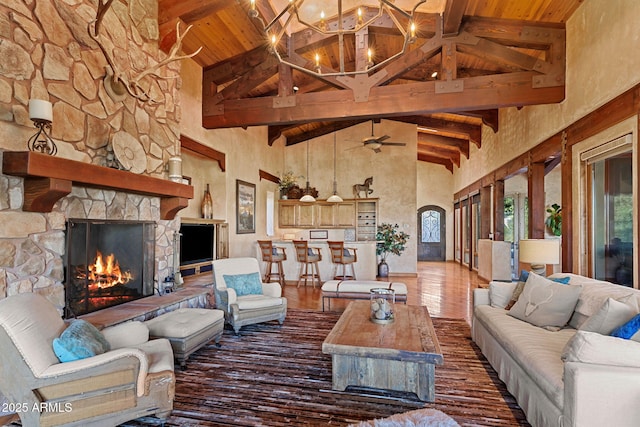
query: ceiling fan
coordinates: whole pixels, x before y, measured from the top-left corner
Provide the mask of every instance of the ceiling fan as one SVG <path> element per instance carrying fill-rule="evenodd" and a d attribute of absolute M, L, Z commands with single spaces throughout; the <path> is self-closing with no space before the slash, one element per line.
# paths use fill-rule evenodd
<path fill-rule="evenodd" d="M 396 142 L 391 142 L 386 140 L 391 136 L 385 135 L 379 137 L 375 137 L 373 128 L 375 123 L 371 120 L 371 126 L 372 130 L 371 132 L 371 136 L 367 136 L 362 139 L 363 146 L 372 150 L 376 153 L 381 152 L 381 146 L 406 146 L 406 143 Z"/>

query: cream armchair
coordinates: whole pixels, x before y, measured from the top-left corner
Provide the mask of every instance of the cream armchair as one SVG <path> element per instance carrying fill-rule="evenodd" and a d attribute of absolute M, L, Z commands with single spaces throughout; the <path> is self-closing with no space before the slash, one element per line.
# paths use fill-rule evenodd
<path fill-rule="evenodd" d="M 282 296 L 282 289 L 279 283 L 262 283 L 259 265 L 257 258 L 246 258 L 221 259 L 213 261 L 214 288 L 216 301 L 216 308 L 223 310 L 225 314 L 225 321 L 232 326 L 237 335 L 242 326 L 274 320 L 282 324 L 286 316 L 287 306 L 287 300 Z"/>
<path fill-rule="evenodd" d="M 55 355 L 52 343 L 66 327 L 57 310 L 48 300 L 38 294 L 27 293 L 9 297 L 0 301 L 0 392 L 15 406 L 24 426 L 114 426 L 133 419 L 152 415 L 165 419 L 172 411 L 175 385 L 172 348 L 166 339 L 148 340 L 148 329 L 140 322 L 131 322 L 104 329 L 103 334 L 111 346 L 111 351 L 88 358 L 61 363 Z"/>

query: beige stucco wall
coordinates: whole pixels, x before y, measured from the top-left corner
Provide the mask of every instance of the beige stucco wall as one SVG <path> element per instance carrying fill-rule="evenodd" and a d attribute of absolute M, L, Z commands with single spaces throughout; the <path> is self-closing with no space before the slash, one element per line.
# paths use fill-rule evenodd
<path fill-rule="evenodd" d="M 461 167 L 454 172 L 455 190 L 460 189 L 543 141 L 573 122 L 640 82 L 640 55 L 636 55 L 640 32 L 637 24 L 640 19 L 640 2 L 633 0 L 590 0 L 581 5 L 567 23 L 567 57 L 566 100 L 559 104 L 525 107 L 520 110 L 513 108 L 501 109 L 499 115 L 500 131 L 495 134 L 488 127 L 483 127 L 482 146 L 480 150 L 472 146 L 469 160 L 462 158 Z"/>

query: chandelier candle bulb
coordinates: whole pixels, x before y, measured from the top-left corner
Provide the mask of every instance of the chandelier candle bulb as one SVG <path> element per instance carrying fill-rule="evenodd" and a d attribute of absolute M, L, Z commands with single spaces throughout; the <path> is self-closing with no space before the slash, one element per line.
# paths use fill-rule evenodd
<path fill-rule="evenodd" d="M 49 101 L 38 99 L 33 99 L 29 101 L 29 116 L 31 120 L 39 120 L 51 122 L 53 121 L 52 105 Z"/>

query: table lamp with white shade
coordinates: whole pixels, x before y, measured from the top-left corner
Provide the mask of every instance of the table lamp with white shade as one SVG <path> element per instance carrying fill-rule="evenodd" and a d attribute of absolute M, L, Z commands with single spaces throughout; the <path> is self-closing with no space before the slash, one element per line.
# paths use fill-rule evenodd
<path fill-rule="evenodd" d="M 546 276 L 546 264 L 560 264 L 560 239 L 524 239 L 519 241 L 519 261 L 529 263 L 531 264 L 531 269 L 533 272 L 542 276 Z"/>

